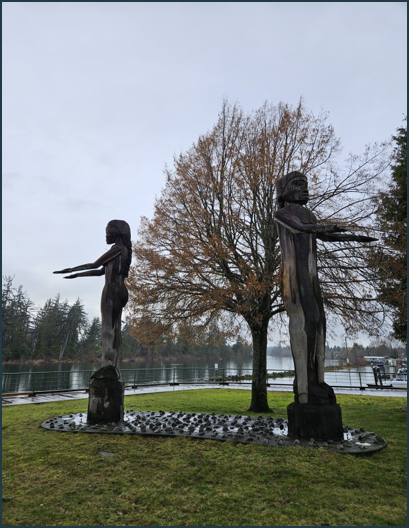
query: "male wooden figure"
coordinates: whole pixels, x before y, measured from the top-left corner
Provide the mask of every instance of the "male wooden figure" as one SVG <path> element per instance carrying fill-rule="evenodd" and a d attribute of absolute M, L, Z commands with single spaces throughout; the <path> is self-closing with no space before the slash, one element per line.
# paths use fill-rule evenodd
<path fill-rule="evenodd" d="M 87 270 L 81 273 L 76 273 L 63 278 L 70 279 L 87 276 L 98 276 L 105 275 L 105 285 L 102 293 L 101 304 L 102 339 L 102 356 L 103 366 L 91 376 L 90 393 L 88 412 L 88 423 L 115 422 L 123 420 L 123 407 L 124 387 L 117 365 L 121 343 L 121 319 L 122 311 L 128 300 L 128 293 L 125 283 L 125 279 L 128 275 L 131 259 L 131 241 L 130 226 L 123 220 L 111 220 L 106 227 L 106 242 L 114 245 L 103 255 L 93 263 L 81 265 L 73 268 L 69 268 L 53 273 L 71 273 L 76 271 Z"/>
<path fill-rule="evenodd" d="M 318 225 L 315 215 L 304 206 L 309 200 L 307 177 L 301 173 L 296 171 L 288 174 L 277 181 L 276 186 L 279 208 L 275 215 L 278 226 L 283 268 L 282 285 L 282 293 L 285 308 L 289 316 L 289 328 L 291 345 L 295 366 L 296 376 L 294 384 L 295 402 L 288 407 L 289 434 L 303 438 L 328 439 L 342 439 L 342 421 L 340 408 L 337 404 L 333 389 L 324 382 L 325 341 L 326 323 L 322 297 L 318 278 L 317 263 L 316 238 L 326 241 L 350 241 L 369 242 L 377 239 L 365 236 L 340 234 L 347 229 L 334 225 Z"/>

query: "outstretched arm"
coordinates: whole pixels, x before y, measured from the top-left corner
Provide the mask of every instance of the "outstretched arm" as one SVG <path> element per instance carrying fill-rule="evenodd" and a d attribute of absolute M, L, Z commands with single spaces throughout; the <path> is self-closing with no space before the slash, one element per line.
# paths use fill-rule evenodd
<path fill-rule="evenodd" d="M 341 241 L 346 241 L 367 242 L 371 242 L 379 240 L 372 237 L 360 235 L 356 235 L 352 234 L 351 235 L 345 234 L 325 233 L 327 234 L 317 234 L 317 238 L 321 240 L 330 242 Z"/>
<path fill-rule="evenodd" d="M 93 270 L 100 267 L 100 266 L 104 266 L 110 261 L 117 257 L 121 252 L 121 248 L 117 246 L 113 246 L 110 250 L 101 256 L 98 260 L 93 263 L 86 264 L 74 267 L 75 268 L 67 268 L 63 270 L 52 272 L 55 274 L 71 273 L 75 271 L 88 270 Z M 104 274 L 104 270 L 102 270 L 102 273 L 93 273 L 88 275 L 100 275 Z M 82 274 L 78 274 L 75 276 L 87 276 Z M 73 276 L 69 278 L 74 278 Z"/>
<path fill-rule="evenodd" d="M 84 272 L 71 275 L 62 278 L 67 279 L 73 279 L 78 277 L 91 276 L 100 276 L 105 274 L 105 267 L 100 268 L 102 269 L 86 271 Z"/>
<path fill-rule="evenodd" d="M 307 224 L 302 223 L 297 217 L 289 213 L 288 211 L 278 210 L 274 216 L 276 221 L 291 231 L 295 233 L 316 233 L 318 237 L 318 233 L 326 234 L 346 231 L 346 228 L 340 227 L 336 225 L 329 225 Z"/>

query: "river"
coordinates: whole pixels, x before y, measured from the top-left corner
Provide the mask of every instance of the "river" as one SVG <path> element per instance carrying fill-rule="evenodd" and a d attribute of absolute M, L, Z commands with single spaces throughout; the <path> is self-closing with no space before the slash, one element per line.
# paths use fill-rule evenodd
<path fill-rule="evenodd" d="M 184 359 L 174 360 L 158 359 L 134 362 L 118 362 L 121 375 L 127 386 L 137 386 L 149 384 L 188 383 L 205 383 L 211 381 L 221 381 L 222 377 L 251 375 L 253 358 L 249 357 L 240 362 L 236 359 Z M 78 389 L 87 387 L 91 372 L 97 370 L 101 364 L 94 362 L 78 362 L 74 363 L 60 362 L 61 363 L 23 364 L 5 364 L 2 369 L 3 375 L 3 393 L 29 391 Z M 358 367 L 358 368 L 326 372 L 325 381 L 333 387 L 363 386 L 369 383 L 373 383 L 372 367 Z M 294 371 L 294 365 L 292 357 L 277 357 L 267 356 L 267 373 Z M 285 375 L 274 379 L 269 379 L 269 383 L 292 385 L 294 377 Z M 326 360 L 326 367 L 338 367 L 338 360 Z M 243 381 L 250 382 L 248 378 Z"/>
<path fill-rule="evenodd" d="M 164 358 L 133 362 L 129 361 L 119 361 L 118 367 L 120 370 L 139 369 L 166 369 L 176 367 L 185 368 L 214 369 L 216 363 L 219 369 L 252 369 L 252 357 L 248 357 L 241 362 L 235 359 L 192 359 L 188 360 L 181 358 L 178 360 L 169 360 Z M 64 371 L 97 370 L 101 365 L 97 362 L 85 362 L 34 363 L 2 364 L 2 373 Z M 267 356 L 267 370 L 294 370 L 294 365 L 292 357 L 277 357 Z"/>

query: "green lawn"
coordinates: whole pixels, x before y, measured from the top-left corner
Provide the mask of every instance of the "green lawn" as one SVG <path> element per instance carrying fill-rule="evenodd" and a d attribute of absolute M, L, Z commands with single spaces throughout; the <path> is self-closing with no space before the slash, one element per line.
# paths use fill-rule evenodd
<path fill-rule="evenodd" d="M 376 432 L 387 439 L 388 447 L 369 458 L 329 453 L 324 450 L 307 450 L 299 447 L 279 448 L 184 438 L 171 438 L 51 432 L 40 428 L 42 421 L 57 415 L 87 411 L 87 400 L 3 407 L 3 525 L 54 526 L 132 526 L 162 525 L 187 526 L 235 526 L 239 525 L 282 526 L 340 525 L 371 526 L 405 526 L 407 521 L 407 461 L 406 398 L 358 396 L 337 396 L 342 408 L 343 424 Z M 244 414 L 250 402 L 250 392 L 241 390 L 210 389 L 131 396 L 125 398 L 125 409 Z M 275 392 L 268 397 L 275 416 L 286 417 L 286 408 L 293 398 L 292 394 Z M 99 455 L 100 451 L 118 453 L 110 458 Z"/>

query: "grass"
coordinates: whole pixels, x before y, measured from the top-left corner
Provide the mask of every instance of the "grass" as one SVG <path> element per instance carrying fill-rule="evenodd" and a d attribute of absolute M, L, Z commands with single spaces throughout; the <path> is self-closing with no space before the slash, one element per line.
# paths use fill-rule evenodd
<path fill-rule="evenodd" d="M 3 525 L 16 526 L 154 526 L 310 526 L 314 525 L 383 526 L 406 526 L 406 489 L 407 463 L 406 398 L 355 396 L 337 397 L 342 409 L 344 424 L 376 432 L 388 440 L 388 447 L 368 459 L 295 447 L 285 449 L 179 437 L 171 438 L 51 432 L 39 427 L 43 421 L 56 415 L 87 411 L 87 400 L 3 407 Z M 241 414 L 247 414 L 250 393 L 246 390 L 212 389 L 130 396 L 125 398 L 125 409 Z M 292 400 L 292 394 L 275 392 L 269 396 L 275 417 L 286 417 L 286 407 Z M 110 458 L 98 455 L 102 451 L 118 454 Z"/>

